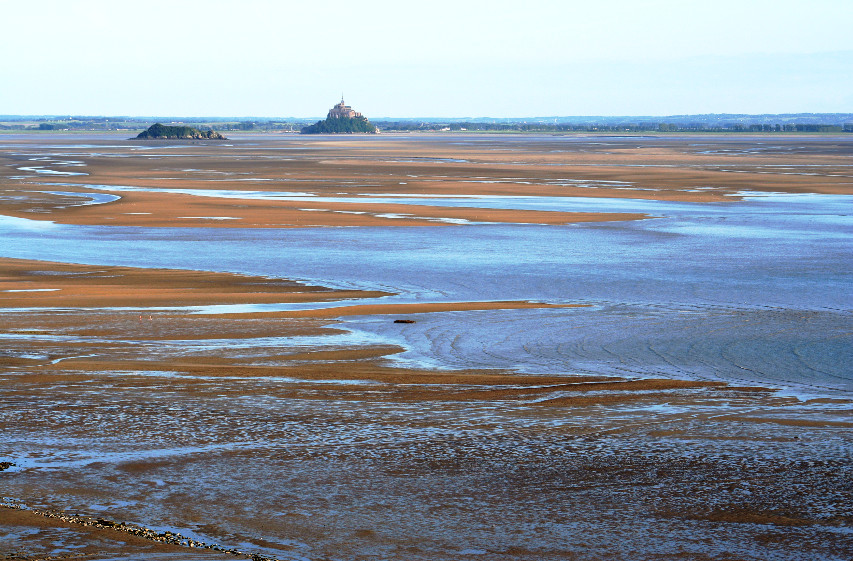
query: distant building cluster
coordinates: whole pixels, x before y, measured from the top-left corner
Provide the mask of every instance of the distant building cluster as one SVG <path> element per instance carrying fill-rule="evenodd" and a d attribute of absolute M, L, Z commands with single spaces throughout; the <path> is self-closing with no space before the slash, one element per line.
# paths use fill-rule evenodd
<path fill-rule="evenodd" d="M 350 106 L 346 105 L 342 96 L 340 103 L 336 104 L 328 113 L 327 118 L 355 118 L 362 117 L 362 114 L 353 110 Z"/>

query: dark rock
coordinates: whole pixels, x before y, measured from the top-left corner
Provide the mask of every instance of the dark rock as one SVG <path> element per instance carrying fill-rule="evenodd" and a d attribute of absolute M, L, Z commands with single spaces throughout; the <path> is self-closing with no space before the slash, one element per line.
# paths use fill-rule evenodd
<path fill-rule="evenodd" d="M 415 320 L 405 319 L 398 319 L 393 321 L 395 322 L 393 323 L 405 324 L 409 324 L 416 323 Z"/>
<path fill-rule="evenodd" d="M 205 131 L 201 131 L 195 128 L 186 126 L 167 126 L 159 123 L 156 123 L 140 134 L 134 139 L 197 139 L 220 140 L 226 140 L 226 137 L 212 130 Z"/>

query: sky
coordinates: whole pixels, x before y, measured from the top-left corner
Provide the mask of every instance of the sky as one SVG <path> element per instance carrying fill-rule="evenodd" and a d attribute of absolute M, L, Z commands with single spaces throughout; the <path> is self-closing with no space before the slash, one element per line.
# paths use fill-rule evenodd
<path fill-rule="evenodd" d="M 853 112 L 853 0 L 595 0 L 454 1 L 316 0 L 146 0 L 134 2 L 111 0 L 0 0 L 0 114 L 59 115 L 321 117 L 341 98 L 368 117 L 505 117 L 738 113 Z"/>

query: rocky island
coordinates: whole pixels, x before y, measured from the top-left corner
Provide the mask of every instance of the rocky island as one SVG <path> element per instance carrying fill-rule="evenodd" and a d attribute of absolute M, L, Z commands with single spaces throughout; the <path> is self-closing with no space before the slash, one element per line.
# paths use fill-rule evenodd
<path fill-rule="evenodd" d="M 167 126 L 159 123 L 156 123 L 135 137 L 135 139 L 197 139 L 220 140 L 226 140 L 226 137 L 217 132 L 210 130 L 204 132 L 192 127 L 186 126 Z"/>
<path fill-rule="evenodd" d="M 301 134 L 356 133 L 365 133 L 374 134 L 378 132 L 377 128 L 365 117 L 359 112 L 354 111 L 350 106 L 346 105 L 342 96 L 340 103 L 330 109 L 325 120 L 319 121 L 312 125 L 301 128 Z"/>

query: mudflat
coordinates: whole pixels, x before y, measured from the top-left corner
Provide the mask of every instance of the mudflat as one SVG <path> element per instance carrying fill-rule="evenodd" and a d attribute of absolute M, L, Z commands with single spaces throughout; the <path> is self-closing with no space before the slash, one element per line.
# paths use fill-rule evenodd
<path fill-rule="evenodd" d="M 850 337 L 849 309 L 773 308 L 751 291 L 748 303 L 676 304 L 581 298 L 561 288 L 560 299 L 542 282 L 542 297 L 516 298 L 534 277 L 509 277 L 466 254 L 472 276 L 430 284 L 434 271 L 370 283 L 370 263 L 388 259 L 381 246 L 357 265 L 346 261 L 375 231 L 394 244 L 393 230 L 411 227 L 458 237 L 460 229 L 483 227 L 522 263 L 534 249 L 513 239 L 521 227 L 562 237 L 584 227 L 607 235 L 621 224 L 649 223 L 678 205 L 634 212 L 605 206 L 630 200 L 736 206 L 751 192 L 833 196 L 853 194 L 850 140 L 845 137 L 667 137 L 643 138 L 422 135 L 368 138 L 244 137 L 224 144 L 126 141 L 122 137 L 0 136 L 0 216 L 11 217 L 0 257 L 0 364 L 0 478 L 4 507 L 0 507 L 0 555 L 10 559 L 226 559 L 238 554 L 259 559 L 844 559 L 851 549 L 852 402 L 840 349 Z M 40 259 L 15 240 L 49 239 L 51 227 L 74 236 L 81 248 L 122 239 L 163 248 L 210 239 L 242 250 L 267 242 L 242 230 L 341 229 L 348 249 L 318 245 L 313 250 L 352 272 L 352 282 L 244 272 L 211 257 L 208 270 L 180 268 L 94 251 Z M 798 355 L 804 360 L 799 385 L 738 373 L 778 359 Z M 315 238 L 283 236 L 274 251 L 277 272 L 299 265 L 296 250 Z M 615 276 L 679 259 L 665 253 L 621 258 L 633 266 L 609 265 Z M 749 281 L 779 283 L 764 260 L 744 263 Z M 683 231 L 663 228 L 642 239 L 664 248 Z M 456 298 L 454 282 L 471 286 L 486 285 L 482 298 Z M 498 369 L 491 360 L 517 339 L 520 347 Z M 606 238 L 576 251 L 605 259 Z M 727 339 L 724 331 L 767 320 L 775 321 Z M 554 258 L 553 283 L 564 283 L 566 264 Z M 603 334 L 591 327 L 604 316 L 618 318 Z M 734 221 L 701 215 L 697 226 Z M 429 248 L 433 234 L 409 234 Z M 826 324 L 834 329 L 824 338 L 811 334 Z M 570 357 L 555 369 L 551 355 Z M 544 336 L 524 338 L 542 324 Z"/>
<path fill-rule="evenodd" d="M 60 150 L 29 150 L 39 139 L 18 139 L 20 151 L 3 154 L 4 191 L 3 212 L 8 215 L 74 224 L 99 224 L 174 227 L 249 227 L 390 226 L 432 225 L 456 221 L 558 224 L 643 218 L 637 213 L 556 212 L 478 207 L 475 199 L 462 207 L 376 202 L 379 195 L 553 197 L 595 197 L 710 202 L 736 199 L 742 191 L 849 194 L 848 157 L 844 144 L 829 140 L 816 149 L 788 139 L 780 143 L 729 139 L 723 144 L 705 136 L 695 142 L 655 137 L 652 142 L 627 138 L 608 144 L 592 138 L 570 144 L 546 137 L 530 141 L 520 138 L 457 141 L 440 139 L 372 140 L 306 140 L 290 137 L 272 140 L 262 137 L 222 147 L 200 143 L 129 141 L 99 146 L 97 150 Z M 120 198 L 107 204 L 85 204 L 87 192 L 119 194 Z M 51 193 L 28 180 L 34 175 L 55 184 Z M 85 172 L 74 158 L 85 152 Z M 818 165 L 822 173 L 808 173 Z M 300 200 L 287 200 L 287 193 Z"/>

